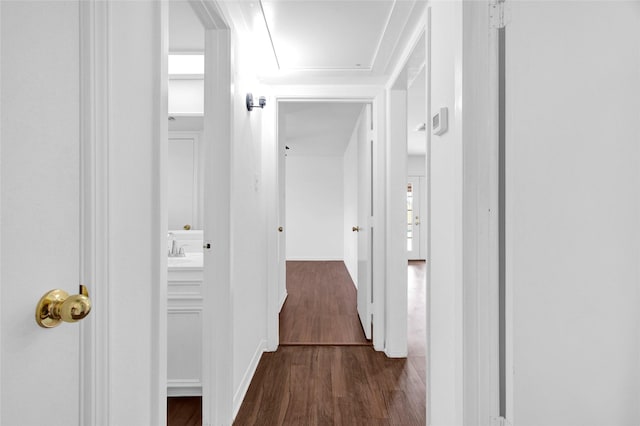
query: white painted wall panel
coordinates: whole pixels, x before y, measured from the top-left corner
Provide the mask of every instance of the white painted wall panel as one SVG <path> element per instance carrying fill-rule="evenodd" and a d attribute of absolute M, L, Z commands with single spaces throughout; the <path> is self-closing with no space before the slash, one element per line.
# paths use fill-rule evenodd
<path fill-rule="evenodd" d="M 407 159 L 407 174 L 410 176 L 425 176 L 426 159 L 424 155 L 409 155 Z"/>
<path fill-rule="evenodd" d="M 197 161 L 195 157 L 196 153 L 195 140 L 186 138 L 182 139 L 174 138 L 170 138 L 168 146 L 168 230 L 181 230 L 186 224 L 191 225 L 195 230 L 196 226 L 196 212 L 194 208 L 196 205 L 196 198 L 200 195 L 197 190 L 196 173 L 195 167 Z"/>
<path fill-rule="evenodd" d="M 233 363 L 234 411 L 239 408 L 258 360 L 266 344 L 267 257 L 265 201 L 262 193 L 263 189 L 261 180 L 263 147 L 262 142 L 262 110 L 256 109 L 252 112 L 247 111 L 244 94 L 248 92 L 259 93 L 260 85 L 255 79 L 254 72 L 257 67 L 247 45 L 234 33 L 235 42 L 231 45 L 234 49 L 233 80 L 236 94 L 243 94 L 234 97 L 232 105 L 233 128 L 231 216 L 232 264 L 233 314 Z M 273 108 L 273 104 L 266 107 Z"/>
<path fill-rule="evenodd" d="M 449 130 L 441 136 L 433 136 L 431 142 L 429 182 L 431 186 L 430 239 L 429 263 L 430 267 L 430 297 L 427 311 L 430 333 L 430 409 L 430 420 L 433 425 L 462 425 L 462 331 L 462 199 L 463 193 L 461 112 L 462 84 L 462 1 L 434 2 L 432 6 L 431 110 L 435 111 L 441 107 L 448 107 Z"/>
<path fill-rule="evenodd" d="M 161 124 L 159 120 L 161 47 L 160 26 L 160 4 L 152 2 L 109 2 L 110 48 L 109 88 L 110 92 L 109 117 L 109 284 L 110 305 L 109 318 L 109 363 L 110 373 L 109 418 L 111 424 L 159 424 L 156 415 L 157 404 L 163 404 L 162 397 L 153 387 L 158 375 L 157 367 L 150 360 L 156 327 L 152 312 L 158 312 L 160 276 L 158 255 L 165 225 L 152 219 L 158 217 L 158 159 L 157 155 Z M 135 317 L 120 314 L 123 312 L 136 312 Z"/>
<path fill-rule="evenodd" d="M 287 157 L 286 188 L 286 197 L 287 239 L 286 243 L 287 259 L 292 260 L 342 260 L 344 255 L 343 157 L 298 156 L 290 155 Z"/>

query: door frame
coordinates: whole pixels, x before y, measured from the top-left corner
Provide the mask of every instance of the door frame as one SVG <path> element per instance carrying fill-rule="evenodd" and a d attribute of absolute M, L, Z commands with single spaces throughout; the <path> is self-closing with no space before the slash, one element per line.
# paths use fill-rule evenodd
<path fill-rule="evenodd" d="M 498 284 L 498 88 L 497 33 L 494 26 L 499 0 L 467 2 L 457 0 L 448 5 L 430 2 L 426 8 L 422 26 L 417 30 L 425 32 L 426 66 L 426 122 L 430 123 L 432 111 L 431 89 L 433 85 L 432 62 L 432 15 L 450 7 L 456 16 L 454 52 L 448 53 L 454 57 L 455 95 L 460 101 L 459 108 L 450 119 L 450 126 L 454 126 L 460 149 L 456 167 L 456 184 L 461 197 L 455 227 L 461 233 L 457 237 L 461 249 L 454 254 L 457 276 L 462 277 L 450 286 L 451 301 L 434 300 L 432 294 L 433 282 L 430 261 L 432 257 L 432 175 L 431 157 L 432 135 L 428 126 L 425 184 L 421 191 L 424 201 L 423 222 L 427 235 L 425 256 L 427 260 L 427 315 L 426 334 L 427 426 L 434 423 L 433 414 L 436 409 L 440 410 L 439 419 L 455 419 L 456 424 L 500 424 L 498 413 L 498 309 L 499 305 Z M 417 39 L 415 34 L 391 76 L 388 89 L 392 90 L 395 81 L 402 71 Z M 445 316 L 433 317 L 433 307 L 443 303 L 452 303 L 452 309 Z M 455 344 L 449 345 L 433 337 L 444 332 L 453 331 Z M 438 406 L 433 405 L 433 394 L 442 390 L 449 393 L 437 396 Z M 439 363 L 445 353 L 452 363 L 445 365 Z M 450 324 L 450 329 L 442 330 L 443 324 Z"/>
<path fill-rule="evenodd" d="M 113 151 L 113 132 L 123 130 L 121 125 L 113 124 L 113 100 L 117 95 L 121 96 L 126 88 L 116 88 L 112 85 L 114 52 L 111 46 L 114 35 L 114 23 L 122 11 L 114 11 L 112 1 L 79 1 L 80 75 L 80 223 L 80 281 L 88 284 L 96 310 L 80 324 L 80 381 L 79 388 L 80 408 L 79 419 L 81 424 L 90 425 L 110 424 L 114 413 L 114 406 L 118 405 L 117 415 L 121 415 L 122 404 L 113 393 L 114 369 L 122 367 L 123 359 L 113 356 L 114 331 L 121 323 L 113 311 L 116 294 L 122 292 L 111 276 L 113 265 L 111 236 L 116 233 L 119 223 L 109 214 L 113 210 L 109 194 L 117 190 L 111 171 L 129 157 Z M 153 248 L 150 258 L 151 279 L 148 297 L 149 305 L 140 307 L 141 313 L 150 313 L 149 317 L 140 319 L 150 332 L 146 346 L 149 350 L 150 363 L 144 376 L 150 377 L 147 402 L 150 412 L 142 414 L 154 424 L 164 425 L 166 421 L 166 286 L 153 284 L 167 281 L 166 238 L 166 172 L 168 129 L 167 116 L 167 57 L 168 47 L 166 35 L 168 31 L 168 2 L 159 2 L 151 7 L 152 16 L 145 26 L 151 30 L 155 48 L 150 52 L 148 64 L 154 68 L 150 89 L 155 107 L 151 113 L 150 134 L 157 143 L 148 148 L 151 155 L 151 177 L 154 183 L 149 197 L 154 214 L 149 219 L 150 240 L 147 245 Z M 121 308 L 133 310 L 139 302 L 135 298 L 129 303 L 119 303 Z"/>
<path fill-rule="evenodd" d="M 225 12 L 216 0 L 183 0 L 190 4 L 205 29 L 205 85 L 204 126 L 201 136 L 198 162 L 205 169 L 198 171 L 203 178 L 203 207 L 202 227 L 204 231 L 204 241 L 212 244 L 211 251 L 205 249 L 202 291 L 203 306 L 202 317 L 202 414 L 203 424 L 231 424 L 233 413 L 233 349 L 232 326 L 231 259 L 231 175 L 232 171 L 231 150 L 233 143 L 232 122 L 232 49 L 231 30 Z M 164 318 L 160 323 L 160 337 L 163 341 L 162 367 L 164 379 L 157 393 L 166 402 L 166 359 L 167 347 L 166 292 L 165 288 L 163 310 L 158 314 Z M 162 235 L 166 234 L 167 212 L 167 157 L 160 160 L 161 223 Z M 163 283 L 166 283 L 166 242 L 163 238 L 161 253 L 163 260 Z M 166 406 L 161 401 L 158 415 L 164 425 L 166 415 Z M 162 156 L 167 156 L 168 132 L 162 143 Z M 163 27 L 162 39 L 168 39 L 168 9 L 166 23 Z M 165 65 L 161 71 L 160 81 L 164 82 L 169 79 Z M 163 86 L 163 115 L 167 117 L 165 93 L 167 89 Z M 168 52 L 168 45 L 163 50 L 164 57 Z M 205 185 L 213 181 L 216 185 Z"/>
<path fill-rule="evenodd" d="M 205 85 L 204 128 L 201 141 L 204 160 L 204 215 L 203 219 L 204 241 L 212 244 L 211 252 L 205 249 L 202 292 L 203 302 L 203 316 L 202 339 L 203 346 L 202 385 L 202 414 L 203 424 L 231 424 L 233 419 L 233 355 L 231 269 L 231 218 L 232 214 L 231 187 L 233 132 L 232 97 L 232 42 L 229 21 L 222 6 L 215 0 L 188 0 L 205 29 Z M 216 182 L 210 186 L 205 182 Z"/>
<path fill-rule="evenodd" d="M 385 295 L 385 244 L 383 239 L 385 226 L 385 179 L 384 175 L 385 125 L 385 92 L 375 87 L 344 86 L 339 88 L 333 87 L 302 86 L 290 87 L 284 86 L 273 89 L 268 101 L 276 107 L 269 110 L 263 125 L 266 129 L 264 139 L 266 158 L 263 169 L 267 199 L 278 200 L 283 189 L 283 183 L 279 175 L 279 137 L 278 132 L 280 103 L 289 102 L 355 102 L 372 104 L 376 145 L 374 156 L 374 228 L 380 230 L 373 242 L 373 258 L 381 260 L 373 263 L 372 291 L 374 299 L 373 332 L 373 346 L 376 351 L 385 351 L 385 323 L 386 319 L 384 299 Z M 277 266 L 268 268 L 267 325 L 267 351 L 276 351 L 279 345 L 279 314 L 282 303 L 280 289 L 287 286 L 281 280 L 287 279 L 279 273 Z M 278 226 L 282 226 L 286 229 L 286 224 L 279 224 L 278 202 L 267 203 L 267 243 L 271 253 L 277 253 L 278 245 Z M 269 258 L 270 265 L 278 259 Z"/>

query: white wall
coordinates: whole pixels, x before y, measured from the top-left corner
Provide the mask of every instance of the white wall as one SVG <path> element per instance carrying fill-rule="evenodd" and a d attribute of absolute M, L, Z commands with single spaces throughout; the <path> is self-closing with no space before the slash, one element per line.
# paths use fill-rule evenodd
<path fill-rule="evenodd" d="M 352 227 L 358 225 L 358 152 L 359 138 L 366 138 L 366 124 L 364 118 L 364 109 L 363 109 L 345 152 L 343 159 L 344 189 L 344 263 L 356 287 L 358 284 L 358 233 L 352 231 Z"/>
<path fill-rule="evenodd" d="M 425 176 L 425 170 L 426 160 L 424 155 L 409 155 L 407 161 L 407 176 Z"/>
<path fill-rule="evenodd" d="M 244 93 L 260 91 L 260 86 L 252 72 L 256 68 L 249 39 L 243 37 L 235 31 L 232 34 L 233 79 L 234 91 L 232 116 L 234 124 L 233 130 L 232 163 L 233 168 L 231 201 L 232 227 L 231 231 L 232 247 L 231 259 L 232 265 L 231 274 L 233 294 L 233 356 L 234 416 L 240 406 L 261 355 L 266 346 L 266 323 L 267 251 L 265 230 L 266 222 L 262 181 L 262 110 L 247 111 Z M 267 108 L 276 107 L 268 104 Z"/>
<path fill-rule="evenodd" d="M 640 79 L 640 4 L 636 2 L 582 2 L 550 3 L 512 2 L 507 35 L 507 259 L 507 286 L 512 290 L 513 326 L 513 420 L 517 426 L 540 425 L 640 425 L 640 268 Z"/>
<path fill-rule="evenodd" d="M 168 230 L 182 230 L 186 224 L 190 225 L 192 229 L 201 229 L 199 208 L 202 204 L 202 197 L 199 184 L 199 161 L 201 153 L 198 146 L 201 135 L 196 133 L 189 135 L 170 133 L 168 145 L 168 177 L 167 181 L 168 215 Z"/>
<path fill-rule="evenodd" d="M 288 155 L 286 159 L 286 218 L 287 222 L 286 249 L 288 260 L 342 260 L 344 250 L 343 157 L 315 156 L 302 156 Z"/>
<path fill-rule="evenodd" d="M 463 384 L 462 369 L 462 217 L 462 145 L 461 118 L 462 22 L 462 1 L 434 2 L 431 7 L 431 112 L 443 106 L 448 108 L 449 130 L 441 136 L 433 136 L 430 145 L 430 171 L 427 177 L 431 186 L 430 202 L 431 210 L 428 218 L 430 234 L 429 265 L 430 298 L 427 307 L 430 355 L 428 370 L 430 385 L 428 416 L 432 425 L 462 425 Z"/>

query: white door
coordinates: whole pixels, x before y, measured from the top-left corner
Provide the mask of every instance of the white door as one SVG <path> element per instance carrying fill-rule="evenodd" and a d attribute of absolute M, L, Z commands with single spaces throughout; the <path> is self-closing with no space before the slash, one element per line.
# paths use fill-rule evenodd
<path fill-rule="evenodd" d="M 36 304 L 46 292 L 58 288 L 73 294 L 78 292 L 80 268 L 80 144 L 79 6 L 77 1 L 33 2 L 2 1 L 0 5 L 2 50 L 1 93 L 1 232 L 0 363 L 0 425 L 33 426 L 49 425 L 72 426 L 80 424 L 80 324 L 63 324 L 51 329 L 40 328 L 35 321 Z"/>
<path fill-rule="evenodd" d="M 418 260 L 423 259 L 421 251 L 421 212 L 420 205 L 421 201 L 420 196 L 421 192 L 420 177 L 416 176 L 410 176 L 408 180 L 407 187 L 407 251 L 409 260 Z"/>
<path fill-rule="evenodd" d="M 638 355 L 640 228 L 640 173 L 640 2 L 562 2 L 506 1 L 508 21 L 505 30 L 505 119 L 504 236 L 506 419 L 521 425 L 552 423 L 567 425 L 640 424 L 638 401 L 640 393 L 640 364 Z"/>
<path fill-rule="evenodd" d="M 370 104 L 365 106 L 365 121 L 367 125 L 367 138 L 359 138 L 358 159 L 358 267 L 357 310 L 367 339 L 371 339 L 372 335 L 372 235 L 373 230 L 371 226 L 373 209 L 372 188 L 372 177 L 373 133 L 371 128 L 372 118 L 372 109 Z"/>
<path fill-rule="evenodd" d="M 279 187 L 278 212 L 279 225 L 278 230 L 278 292 L 278 308 L 280 308 L 287 293 L 286 284 L 286 207 L 286 190 L 285 186 L 286 182 L 286 146 L 278 145 L 278 183 Z"/>

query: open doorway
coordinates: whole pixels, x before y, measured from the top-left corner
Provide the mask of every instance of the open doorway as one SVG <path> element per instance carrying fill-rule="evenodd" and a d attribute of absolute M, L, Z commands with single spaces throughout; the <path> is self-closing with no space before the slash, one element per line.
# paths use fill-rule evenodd
<path fill-rule="evenodd" d="M 167 180 L 162 184 L 167 208 L 167 244 L 168 264 L 166 329 L 160 324 L 161 333 L 166 331 L 167 345 L 167 374 L 166 393 L 169 398 L 167 424 L 227 424 L 231 422 L 233 408 L 232 377 L 228 367 L 232 362 L 231 305 L 230 258 L 231 196 L 229 190 L 233 168 L 231 164 L 231 98 L 223 95 L 232 84 L 229 28 L 212 2 L 169 1 L 168 37 L 169 41 L 167 74 L 169 135 L 167 145 L 167 162 L 161 166 Z"/>
<path fill-rule="evenodd" d="M 281 223 L 285 229 L 281 249 L 286 265 L 286 300 L 280 313 L 280 345 L 303 344 L 370 344 L 371 334 L 370 318 L 358 314 L 360 304 L 370 298 L 369 265 L 367 218 L 370 214 L 371 173 L 370 136 L 370 105 L 362 102 L 328 101 L 292 101 L 278 103 L 278 142 L 282 164 L 280 168 L 281 186 Z"/>
<path fill-rule="evenodd" d="M 171 1 L 169 5 L 168 108 L 167 205 L 167 256 L 167 422 L 168 426 L 191 424 L 202 420 L 203 360 L 203 299 L 202 294 L 204 275 L 203 246 L 204 175 L 203 136 L 204 127 L 205 29 L 188 1 Z"/>
<path fill-rule="evenodd" d="M 420 379 L 426 382 L 426 311 L 427 275 L 426 254 L 427 228 L 421 224 L 426 223 L 427 205 L 426 155 L 427 141 L 425 129 L 427 125 L 426 55 L 424 34 L 417 39 L 412 51 L 389 90 L 389 127 L 388 170 L 389 192 L 388 201 L 387 259 L 390 282 L 394 287 L 394 298 L 389 301 L 391 314 L 397 319 L 390 329 L 389 343 L 395 356 L 404 357 L 420 371 Z"/>

